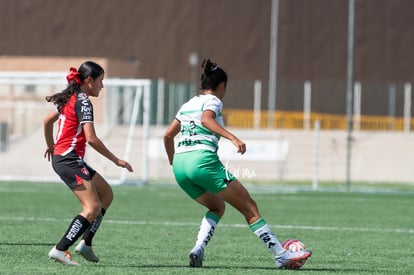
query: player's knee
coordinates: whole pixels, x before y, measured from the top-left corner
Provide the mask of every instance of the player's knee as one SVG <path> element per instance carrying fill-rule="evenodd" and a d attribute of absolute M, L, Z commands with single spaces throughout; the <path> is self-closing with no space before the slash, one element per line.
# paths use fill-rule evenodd
<path fill-rule="evenodd" d="M 84 206 L 83 209 L 84 214 L 86 218 L 87 219 L 91 222 L 92 221 L 101 213 L 102 209 L 102 204 L 98 202 L 95 202 Z"/>

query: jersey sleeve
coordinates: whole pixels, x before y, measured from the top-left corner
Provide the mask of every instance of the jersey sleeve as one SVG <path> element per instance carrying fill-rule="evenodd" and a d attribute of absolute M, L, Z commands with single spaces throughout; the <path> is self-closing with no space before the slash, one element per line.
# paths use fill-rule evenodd
<path fill-rule="evenodd" d="M 181 114 L 180 110 L 181 112 L 181 108 L 177 113 L 175 117 L 176 120 L 180 122 L 182 121 Z"/>
<path fill-rule="evenodd" d="M 211 97 L 205 102 L 203 106 L 202 111 L 210 110 L 214 112 L 216 115 L 217 117 L 220 114 L 223 106 L 223 104 L 220 99 L 219 99 L 216 97 Z"/>
<path fill-rule="evenodd" d="M 85 93 L 80 93 L 78 96 L 75 107 L 76 114 L 78 119 L 79 123 L 93 122 L 94 119 L 93 114 L 93 107 L 91 102 Z"/>

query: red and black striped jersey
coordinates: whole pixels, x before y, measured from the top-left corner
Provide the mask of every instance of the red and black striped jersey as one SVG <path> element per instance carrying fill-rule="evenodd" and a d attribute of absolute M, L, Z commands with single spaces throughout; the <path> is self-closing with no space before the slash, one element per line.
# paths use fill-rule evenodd
<path fill-rule="evenodd" d="M 86 93 L 80 91 L 79 93 L 72 95 L 66 105 L 61 108 L 59 117 L 58 126 L 54 148 L 54 154 L 64 156 L 73 151 L 83 158 L 85 154 L 86 140 L 82 124 L 89 122 L 93 123 L 93 107 Z"/>

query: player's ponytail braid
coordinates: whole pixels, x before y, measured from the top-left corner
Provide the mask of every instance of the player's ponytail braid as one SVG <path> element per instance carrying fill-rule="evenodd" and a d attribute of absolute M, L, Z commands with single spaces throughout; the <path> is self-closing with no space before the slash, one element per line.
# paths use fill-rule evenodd
<path fill-rule="evenodd" d="M 57 107 L 59 111 L 68 101 L 71 96 L 76 93 L 80 91 L 80 86 L 79 84 L 75 82 L 71 82 L 62 92 L 59 92 L 50 96 L 45 96 L 46 101 L 51 102 Z"/>

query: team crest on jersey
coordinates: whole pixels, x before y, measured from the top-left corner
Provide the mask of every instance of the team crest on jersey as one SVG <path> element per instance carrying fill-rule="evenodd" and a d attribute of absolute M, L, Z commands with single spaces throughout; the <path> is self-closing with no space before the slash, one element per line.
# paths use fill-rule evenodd
<path fill-rule="evenodd" d="M 78 100 L 83 100 L 88 99 L 88 97 L 86 93 L 82 92 L 78 94 Z"/>
<path fill-rule="evenodd" d="M 82 173 L 86 175 L 89 175 L 89 173 L 87 169 L 85 168 L 87 167 L 82 167 L 81 170 Z"/>

